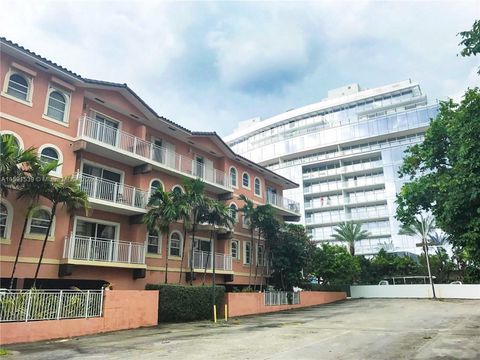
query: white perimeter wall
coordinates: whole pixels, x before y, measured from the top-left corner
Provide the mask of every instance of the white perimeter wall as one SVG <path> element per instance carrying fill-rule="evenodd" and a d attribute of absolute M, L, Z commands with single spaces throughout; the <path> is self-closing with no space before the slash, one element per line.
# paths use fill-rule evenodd
<path fill-rule="evenodd" d="M 351 298 L 432 298 L 432 289 L 430 284 L 416 284 L 414 285 L 380 285 L 350 286 L 351 292 Z M 480 284 L 465 284 L 461 285 L 457 284 L 435 284 L 435 293 L 438 298 L 476 299 L 480 299 Z"/>

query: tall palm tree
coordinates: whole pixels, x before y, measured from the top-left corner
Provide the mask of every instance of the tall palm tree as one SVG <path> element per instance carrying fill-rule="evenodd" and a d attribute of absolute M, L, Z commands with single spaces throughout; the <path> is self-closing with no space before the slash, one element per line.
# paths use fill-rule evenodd
<path fill-rule="evenodd" d="M 260 290 L 263 286 L 263 280 L 264 274 L 267 245 L 268 239 L 277 228 L 276 225 L 278 222 L 276 218 L 276 212 L 270 204 L 260 205 L 255 208 L 254 217 L 254 221 L 257 227 L 258 233 L 258 238 L 257 243 L 258 247 L 262 236 L 265 242 L 264 251 L 262 255 L 262 270 L 260 280 Z M 255 264 L 254 287 L 256 287 L 256 284 L 258 272 L 258 258 Z M 258 256 L 258 249 L 257 251 L 257 258 Z"/>
<path fill-rule="evenodd" d="M 155 192 L 151 196 L 148 203 L 149 208 L 148 212 L 144 215 L 143 220 L 144 224 L 146 224 L 148 231 L 150 231 L 162 234 L 167 234 L 167 248 L 165 274 L 165 280 L 164 278 L 165 285 L 168 281 L 168 259 L 169 255 L 168 252 L 170 248 L 170 224 L 178 220 L 179 214 L 178 208 L 174 200 L 174 193 L 170 192 L 165 192 L 162 188 L 157 188 Z"/>
<path fill-rule="evenodd" d="M 435 229 L 435 225 L 434 220 L 431 216 L 425 216 L 421 215 L 413 220 L 411 224 L 403 224 L 399 232 L 400 235 L 416 236 L 420 237 L 423 247 L 425 255 L 428 272 L 429 279 L 432 289 L 433 298 L 435 299 L 436 297 L 431 271 L 429 260 L 427 240 Z"/>
<path fill-rule="evenodd" d="M 440 233 L 436 231 L 434 233 L 429 235 L 428 237 L 430 241 L 431 245 L 442 247 L 446 245 L 450 244 L 450 237 L 448 234 L 444 233 Z"/>
<path fill-rule="evenodd" d="M 212 260 L 213 276 L 213 282 L 215 282 L 215 246 L 216 234 L 221 230 L 227 228 L 229 232 L 233 228 L 235 223 L 235 219 L 232 215 L 231 209 L 225 204 L 221 202 L 213 200 L 210 200 L 208 206 L 209 205 L 207 213 L 204 216 L 202 220 L 208 223 L 211 227 L 210 239 L 211 247 Z M 209 254 L 206 261 L 205 266 L 203 282 L 205 282 L 206 272 L 208 264 L 209 258 Z"/>
<path fill-rule="evenodd" d="M 58 179 L 52 179 L 44 180 L 46 183 L 43 196 L 51 202 L 51 211 L 49 223 L 45 235 L 40 256 L 34 277 L 33 286 L 34 288 L 39 273 L 49 235 L 57 209 L 59 205 L 63 205 L 69 214 L 73 213 L 77 210 L 83 208 L 87 214 L 89 205 L 88 199 L 88 195 L 81 189 L 79 180 L 72 176 L 68 176 Z"/>
<path fill-rule="evenodd" d="M 25 236 L 29 218 L 37 208 L 39 199 L 45 194 L 50 184 L 49 172 L 53 170 L 59 165 L 56 161 L 47 163 L 42 162 L 37 158 L 32 159 L 34 160 L 29 161 L 28 166 L 23 174 L 23 176 L 14 186 L 17 192 L 17 199 L 26 199 L 28 202 L 22 230 L 10 279 L 10 289 L 13 289 L 13 284 L 14 276 Z"/>
<path fill-rule="evenodd" d="M 256 219 L 254 203 L 244 195 L 242 193 L 239 197 L 239 201 L 240 200 L 244 202 L 244 206 L 240 210 L 243 214 L 244 222 L 248 223 L 248 227 L 250 232 L 251 240 L 251 247 L 249 263 L 250 263 L 249 270 L 249 278 L 248 287 L 250 288 L 251 284 L 252 270 L 254 255 L 254 231 L 256 226 L 255 219 Z"/>
<path fill-rule="evenodd" d="M 362 229 L 362 224 L 356 222 L 350 221 L 352 222 L 345 222 L 340 224 L 332 230 L 336 232 L 332 235 L 334 239 L 340 241 L 348 243 L 350 255 L 355 256 L 355 242 L 362 240 L 367 239 L 369 235 L 368 231 Z"/>
<path fill-rule="evenodd" d="M 182 246 L 181 258 L 180 271 L 178 282 L 180 285 L 183 272 L 183 268 L 185 253 L 185 249 L 187 238 L 188 231 L 191 225 L 190 223 L 191 219 L 191 207 L 189 202 L 185 193 L 177 192 L 173 192 L 173 200 L 177 208 L 178 214 L 178 220 L 182 221 L 183 233 L 183 238 L 184 240 Z"/>
<path fill-rule="evenodd" d="M 32 148 L 25 150 L 20 149 L 13 136 L 6 134 L 0 134 L 0 193 L 2 197 L 6 197 L 11 189 L 16 188 L 21 180 L 20 178 L 25 176 L 25 171 L 28 170 L 31 164 L 38 162 L 38 159 L 36 153 L 36 149 Z"/>
<path fill-rule="evenodd" d="M 205 188 L 205 184 L 199 177 L 194 179 L 184 179 L 184 205 L 187 210 L 189 210 L 190 216 L 189 221 L 188 221 L 191 226 L 192 239 L 190 243 L 190 285 L 193 285 L 193 255 L 196 231 L 199 223 L 201 222 L 203 217 L 208 208 L 208 201 L 204 192 Z M 184 252 L 182 252 L 182 257 L 184 256 Z"/>

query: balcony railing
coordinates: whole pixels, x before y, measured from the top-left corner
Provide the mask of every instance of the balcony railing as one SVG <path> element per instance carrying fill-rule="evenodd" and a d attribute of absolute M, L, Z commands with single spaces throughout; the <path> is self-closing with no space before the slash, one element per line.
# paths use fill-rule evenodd
<path fill-rule="evenodd" d="M 194 159 L 181 155 L 172 150 L 144 140 L 111 126 L 106 125 L 86 116 L 82 116 L 79 120 L 78 137 L 90 139 L 101 143 L 107 146 L 122 150 L 160 165 L 187 175 L 200 178 L 205 181 L 211 183 L 227 188 L 231 188 L 227 176 L 223 171 L 208 167 Z"/>
<path fill-rule="evenodd" d="M 81 189 L 91 198 L 110 202 L 121 205 L 125 205 L 135 207 L 141 209 L 145 209 L 147 205 L 149 196 L 148 192 L 135 187 L 85 174 L 77 173 L 75 176 L 80 182 Z"/>
<path fill-rule="evenodd" d="M 300 207 L 299 203 L 271 192 L 267 192 L 266 197 L 267 203 L 284 209 L 295 213 L 300 214 Z"/>
<path fill-rule="evenodd" d="M 354 164 L 343 166 L 336 168 L 318 171 L 309 172 L 302 175 L 304 180 L 312 179 L 316 179 L 327 176 L 344 174 L 362 171 L 375 169 L 384 166 L 381 160 L 369 162 Z"/>
<path fill-rule="evenodd" d="M 64 258 L 68 259 L 104 262 L 135 264 L 145 264 L 145 244 L 132 242 L 128 242 L 76 235 L 65 236 Z"/>
<path fill-rule="evenodd" d="M 312 185 L 304 188 L 304 194 L 311 194 L 325 192 L 340 190 L 346 189 L 374 185 L 380 185 L 385 183 L 385 180 L 383 176 L 374 176 L 376 177 L 361 178 L 357 180 L 351 179 L 344 181 L 335 181 Z"/>
<path fill-rule="evenodd" d="M 213 268 L 212 256 L 211 252 L 203 251 L 194 251 L 193 258 L 193 269 L 203 269 L 207 268 L 207 270 L 212 270 Z M 230 255 L 226 255 L 221 253 L 215 253 L 215 270 L 232 271 L 232 258 Z"/>

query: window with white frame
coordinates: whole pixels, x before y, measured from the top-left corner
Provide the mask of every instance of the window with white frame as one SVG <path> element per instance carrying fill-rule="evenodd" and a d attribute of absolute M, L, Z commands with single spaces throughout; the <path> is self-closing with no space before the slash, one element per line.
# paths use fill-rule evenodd
<path fill-rule="evenodd" d="M 258 245 L 257 248 L 257 265 L 262 266 L 263 266 L 265 262 L 264 261 L 264 255 L 265 257 L 264 250 L 264 246 L 262 245 Z"/>
<path fill-rule="evenodd" d="M 11 218 L 12 214 L 10 214 L 9 210 L 4 202 L 0 203 L 0 238 L 4 239 L 9 237 L 8 234 L 10 230 L 9 225 L 9 219 Z"/>
<path fill-rule="evenodd" d="M 46 209 L 41 208 L 34 211 L 30 217 L 29 222 L 29 233 L 37 235 L 46 235 L 50 221 L 51 216 L 50 211 Z M 50 237 L 53 233 L 54 223 L 53 221 L 49 234 Z"/>
<path fill-rule="evenodd" d="M 157 190 L 158 189 L 163 190 L 163 185 L 160 180 L 156 179 L 155 179 L 151 181 L 150 188 L 151 195 L 155 193 Z"/>
<path fill-rule="evenodd" d="M 61 160 L 61 155 L 57 149 L 51 146 L 45 146 L 40 149 L 40 160 L 44 163 L 50 163 L 56 161 L 59 165 L 53 170 L 52 170 L 51 174 L 61 175 L 61 167 L 60 163 L 62 159 Z"/>
<path fill-rule="evenodd" d="M 261 196 L 261 183 L 259 178 L 255 178 L 254 181 L 254 192 L 256 196 Z"/>
<path fill-rule="evenodd" d="M 249 229 L 249 228 L 251 224 L 251 223 L 250 219 L 243 214 L 242 217 L 242 224 L 243 228 Z"/>
<path fill-rule="evenodd" d="M 232 240 L 231 243 L 231 257 L 234 259 L 238 259 L 240 258 L 239 247 L 239 241 L 237 240 Z"/>
<path fill-rule="evenodd" d="M 250 177 L 248 173 L 244 172 L 242 176 L 242 186 L 246 188 L 250 188 Z"/>
<path fill-rule="evenodd" d="M 69 96 L 63 92 L 54 88 L 49 89 L 47 105 L 45 115 L 52 119 L 63 122 L 67 122 L 67 116 L 68 102 Z"/>
<path fill-rule="evenodd" d="M 230 214 L 233 219 L 237 220 L 237 216 L 238 210 L 237 205 L 235 203 L 231 203 L 233 204 L 230 204 L 229 209 L 230 207 Z"/>
<path fill-rule="evenodd" d="M 175 185 L 172 189 L 171 191 L 174 193 L 176 193 L 178 195 L 182 194 L 184 192 L 181 186 L 177 185 Z"/>
<path fill-rule="evenodd" d="M 169 256 L 181 257 L 182 238 L 181 234 L 178 232 L 172 232 L 170 236 L 170 239 Z"/>
<path fill-rule="evenodd" d="M 19 72 L 11 72 L 8 81 L 7 89 L 5 90 L 6 94 L 26 102 L 31 102 L 31 87 L 30 85 L 31 81 L 29 77 Z"/>
<path fill-rule="evenodd" d="M 235 187 L 239 186 L 237 184 L 237 169 L 235 167 L 231 167 L 230 170 L 230 182 L 231 186 Z"/>
<path fill-rule="evenodd" d="M 149 231 L 147 234 L 147 251 L 148 253 L 157 254 L 161 254 L 162 236 L 158 231 Z"/>
<path fill-rule="evenodd" d="M 249 241 L 244 241 L 244 257 L 243 255 L 244 260 L 244 264 L 250 264 L 252 259 L 252 253 L 251 242 Z"/>

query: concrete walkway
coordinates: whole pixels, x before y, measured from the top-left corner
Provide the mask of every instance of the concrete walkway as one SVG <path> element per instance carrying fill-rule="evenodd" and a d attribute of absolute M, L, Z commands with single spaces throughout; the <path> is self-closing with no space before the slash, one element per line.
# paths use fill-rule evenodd
<path fill-rule="evenodd" d="M 369 299 L 365 300 L 352 300 L 310 308 L 260 316 L 232 319 L 226 324 L 221 323 L 216 325 L 209 322 L 201 322 L 185 324 L 163 324 L 155 328 L 132 330 L 67 340 L 11 346 L 7 347 L 13 354 L 4 359 L 142 359 L 243 359 L 350 359 L 480 359 L 480 301 L 456 300 L 440 301 L 405 299 Z"/>

